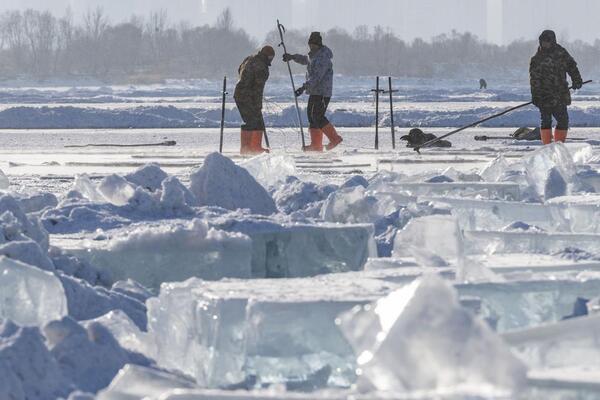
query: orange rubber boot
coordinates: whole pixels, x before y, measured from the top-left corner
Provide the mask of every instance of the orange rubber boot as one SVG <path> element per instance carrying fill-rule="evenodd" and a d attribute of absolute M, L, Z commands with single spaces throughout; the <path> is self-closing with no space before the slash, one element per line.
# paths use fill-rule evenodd
<path fill-rule="evenodd" d="M 251 144 L 251 149 L 252 153 L 258 154 L 266 152 L 269 152 L 269 150 L 262 147 L 262 143 L 263 131 L 259 130 L 254 130 L 256 131 L 252 131 Z"/>
<path fill-rule="evenodd" d="M 541 129 L 541 140 L 544 145 L 550 144 L 552 141 L 552 129 Z"/>
<path fill-rule="evenodd" d="M 326 147 L 327 150 L 331 150 L 341 143 L 343 139 L 337 132 L 334 126 L 330 123 L 326 125 L 326 126 L 322 128 L 323 132 L 327 137 L 329 139 L 329 143 Z"/>
<path fill-rule="evenodd" d="M 241 143 L 240 148 L 240 154 L 244 155 L 253 153 L 252 152 L 251 144 L 252 136 L 252 131 L 241 130 L 240 143 Z"/>
<path fill-rule="evenodd" d="M 554 134 L 554 138 L 555 142 L 562 142 L 564 143 L 566 141 L 568 130 L 565 130 L 555 129 Z"/>
<path fill-rule="evenodd" d="M 311 144 L 303 148 L 304 151 L 321 152 L 323 151 L 323 131 L 319 129 L 310 128 L 309 130 L 311 138 Z"/>

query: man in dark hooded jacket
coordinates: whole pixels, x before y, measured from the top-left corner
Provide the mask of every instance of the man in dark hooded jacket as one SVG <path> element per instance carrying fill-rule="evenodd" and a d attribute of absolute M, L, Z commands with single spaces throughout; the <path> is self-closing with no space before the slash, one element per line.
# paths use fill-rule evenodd
<path fill-rule="evenodd" d="M 273 47 L 269 46 L 265 46 L 259 52 L 244 59 L 238 70 L 239 76 L 239 80 L 235 87 L 234 98 L 238 109 L 244 123 L 241 128 L 241 138 L 240 136 L 241 145 L 240 154 L 253 154 L 269 151 L 266 149 L 262 148 L 262 138 L 265 127 L 262 111 L 263 105 L 263 97 L 265 85 L 269 77 L 269 68 L 275 55 Z"/>
<path fill-rule="evenodd" d="M 565 142 L 569 127 L 569 118 L 567 110 L 567 106 L 571 104 L 571 96 L 566 74 L 570 76 L 574 89 L 581 89 L 583 82 L 577 64 L 571 55 L 561 46 L 557 43 L 555 32 L 546 29 L 539 37 L 539 47 L 537 52 L 532 58 L 530 64 L 530 83 L 533 104 L 539 108 L 541 115 L 541 135 L 542 143 L 547 144 L 552 143 L 552 116 L 556 119 L 557 123 L 554 135 L 554 141 Z"/>
<path fill-rule="evenodd" d="M 308 56 L 297 54 L 283 54 L 283 62 L 294 61 L 302 65 L 307 65 L 307 79 L 303 86 L 297 89 L 296 96 L 300 96 L 306 91 L 309 95 L 307 110 L 308 118 L 310 126 L 309 130 L 311 138 L 311 144 L 303 149 L 306 151 L 323 151 L 323 133 L 329 138 L 329 144 L 325 147 L 330 151 L 344 140 L 338 134 L 335 128 L 325 116 L 326 111 L 332 95 L 333 83 L 333 62 L 332 64 L 333 53 L 328 47 L 323 45 L 321 34 L 318 32 L 312 32 L 308 41 L 310 49 Z"/>

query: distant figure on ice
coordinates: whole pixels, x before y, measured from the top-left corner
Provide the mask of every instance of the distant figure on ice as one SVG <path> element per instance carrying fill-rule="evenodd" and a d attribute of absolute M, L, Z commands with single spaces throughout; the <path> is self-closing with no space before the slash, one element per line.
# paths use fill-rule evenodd
<path fill-rule="evenodd" d="M 329 138 L 329 143 L 325 148 L 330 151 L 343 141 L 334 127 L 325 116 L 326 111 L 332 95 L 333 83 L 333 66 L 332 62 L 333 54 L 328 47 L 323 45 L 321 34 L 317 32 L 312 32 L 308 41 L 310 51 L 307 56 L 299 54 L 283 54 L 283 62 L 294 61 L 302 65 L 307 65 L 307 80 L 301 87 L 296 90 L 296 97 L 301 96 L 305 91 L 309 96 L 307 111 L 311 141 L 311 145 L 305 146 L 304 151 L 323 152 L 323 133 Z"/>
<path fill-rule="evenodd" d="M 240 151 L 241 154 L 257 154 L 269 151 L 266 149 L 262 148 L 262 139 L 265 126 L 262 113 L 263 103 L 263 95 L 266 82 L 269 77 L 269 68 L 275 55 L 274 47 L 268 46 L 264 46 L 259 52 L 244 59 L 238 70 L 239 76 L 239 80 L 235 87 L 234 97 L 237 107 L 244 123 L 241 127 L 241 133 L 240 140 L 241 144 Z"/>
<path fill-rule="evenodd" d="M 480 90 L 484 90 L 487 89 L 487 83 L 485 79 L 483 78 L 481 78 L 479 82 L 480 86 Z"/>
<path fill-rule="evenodd" d="M 557 123 L 554 135 L 554 141 L 565 142 L 569 126 L 569 116 L 566 107 L 571 104 L 571 96 L 566 76 L 567 72 L 571 78 L 573 89 L 581 89 L 583 82 L 577 64 L 571 55 L 561 46 L 557 42 L 555 32 L 546 29 L 539 37 L 539 47 L 536 54 L 532 58 L 530 64 L 530 83 L 533 104 L 539 108 L 541 115 L 541 139 L 543 144 L 548 144 L 552 142 L 552 116 L 556 119 Z"/>
<path fill-rule="evenodd" d="M 433 140 L 437 138 L 434 134 L 430 134 L 424 133 L 420 128 L 414 128 L 410 130 L 408 135 L 405 135 L 400 138 L 402 140 L 407 140 L 407 147 L 415 147 L 420 146 L 429 141 Z M 451 142 L 445 140 L 441 140 L 431 145 L 434 147 L 450 147 L 452 146 Z"/>

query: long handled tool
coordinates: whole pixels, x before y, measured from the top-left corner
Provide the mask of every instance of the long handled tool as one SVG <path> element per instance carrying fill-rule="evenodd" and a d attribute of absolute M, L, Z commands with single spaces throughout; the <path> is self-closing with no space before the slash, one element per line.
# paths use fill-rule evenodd
<path fill-rule="evenodd" d="M 376 109 L 375 114 L 375 141 L 374 146 L 375 150 L 379 150 L 379 97 L 380 93 L 384 93 L 384 89 L 380 89 L 380 78 L 378 75 L 376 78 L 376 89 L 373 89 L 370 91 L 375 93 L 375 105 Z"/>
<path fill-rule="evenodd" d="M 291 81 L 297 114 L 298 122 L 300 128 L 302 144 L 303 148 L 306 146 L 305 141 L 303 127 L 302 122 L 298 100 L 295 93 L 296 91 L 293 75 L 290 64 L 290 62 L 288 59 L 287 65 Z M 281 42 L 279 46 L 283 47 L 284 53 L 288 54 L 284 41 L 284 37 L 285 27 L 281 24 L 279 20 L 277 20 L 277 24 Z"/>
<path fill-rule="evenodd" d="M 394 118 L 393 94 L 394 93 L 398 92 L 398 90 L 393 90 L 392 87 L 392 76 L 388 77 L 388 86 L 389 88 L 387 92 L 389 94 L 390 116 L 390 123 L 392 139 L 392 146 L 394 150 L 396 147 L 395 133 Z"/>
<path fill-rule="evenodd" d="M 480 136 L 476 136 L 475 135 L 474 140 L 478 141 L 497 140 L 518 140 L 517 138 L 509 136 L 504 136 L 506 137 L 500 136 L 490 136 L 482 135 Z M 569 138 L 569 141 L 583 141 L 588 140 L 590 139 L 582 138 Z"/>
<path fill-rule="evenodd" d="M 227 91 L 227 79 L 225 75 L 223 82 L 222 97 L 221 123 L 220 126 L 220 137 L 219 152 L 222 153 L 223 151 L 224 128 L 225 114 L 225 107 Z"/>
<path fill-rule="evenodd" d="M 270 149 L 270 145 L 269 138 L 267 133 L 266 126 L 264 120 L 264 116 L 263 118 L 263 126 L 265 126 L 265 128 L 263 132 L 264 133 L 265 143 L 268 149 L 269 147 Z"/>
<path fill-rule="evenodd" d="M 429 147 L 434 144 L 450 136 L 490 120 L 504 115 L 516 110 L 533 104 L 533 101 L 531 101 L 526 103 L 512 107 L 502 112 L 488 117 L 465 126 L 452 131 L 446 134 L 426 142 L 419 146 L 414 147 L 415 151 L 420 154 L 420 149 Z M 593 80 L 589 80 L 582 83 L 584 85 L 589 83 Z M 573 87 L 568 88 L 573 90 Z"/>
<path fill-rule="evenodd" d="M 128 144 L 116 144 L 110 143 L 96 144 L 74 145 L 65 145 L 64 148 L 76 148 L 97 147 L 121 147 L 125 148 L 136 147 L 146 147 L 169 146 L 176 146 L 177 142 L 173 140 L 168 140 L 163 142 L 155 143 Z"/>

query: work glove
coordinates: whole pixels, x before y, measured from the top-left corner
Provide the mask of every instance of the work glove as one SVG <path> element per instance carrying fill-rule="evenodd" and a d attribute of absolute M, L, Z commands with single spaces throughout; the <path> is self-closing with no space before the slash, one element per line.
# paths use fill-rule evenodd
<path fill-rule="evenodd" d="M 573 89 L 576 90 L 581 89 L 583 85 L 583 82 L 581 81 L 574 81 L 572 85 Z"/>
<path fill-rule="evenodd" d="M 300 87 L 301 88 L 296 89 L 295 94 L 296 97 L 300 97 L 305 91 L 305 87 L 304 85 Z"/>
<path fill-rule="evenodd" d="M 294 55 L 288 53 L 284 53 L 282 59 L 283 57 L 283 62 L 293 61 L 294 57 Z"/>

